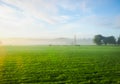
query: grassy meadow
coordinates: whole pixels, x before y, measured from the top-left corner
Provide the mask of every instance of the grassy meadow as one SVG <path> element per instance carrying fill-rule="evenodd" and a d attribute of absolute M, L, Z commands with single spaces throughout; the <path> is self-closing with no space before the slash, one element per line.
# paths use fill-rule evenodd
<path fill-rule="evenodd" d="M 120 84 L 120 47 L 118 46 L 0 46 L 0 84 Z"/>

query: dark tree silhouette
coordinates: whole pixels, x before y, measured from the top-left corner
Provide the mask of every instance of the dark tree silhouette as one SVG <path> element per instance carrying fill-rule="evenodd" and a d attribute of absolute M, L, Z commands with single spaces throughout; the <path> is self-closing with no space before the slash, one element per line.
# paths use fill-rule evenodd
<path fill-rule="evenodd" d="M 97 45 L 106 44 L 104 45 L 111 44 L 116 44 L 116 40 L 114 36 L 105 37 L 101 35 L 95 35 L 94 40 L 94 41 Z"/>
<path fill-rule="evenodd" d="M 110 44 L 116 44 L 116 40 L 114 36 L 111 36 L 107 37 L 102 37 L 102 40 L 105 45 Z"/>
<path fill-rule="evenodd" d="M 96 43 L 97 45 L 101 45 L 102 44 L 101 39 L 101 35 L 95 35 L 93 40 L 95 44 Z"/>
<path fill-rule="evenodd" d="M 120 35 L 117 41 L 117 44 L 120 45 Z"/>

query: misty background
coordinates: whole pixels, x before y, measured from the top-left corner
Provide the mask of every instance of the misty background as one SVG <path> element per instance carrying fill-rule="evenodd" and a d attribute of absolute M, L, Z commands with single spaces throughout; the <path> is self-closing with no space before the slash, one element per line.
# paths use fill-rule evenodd
<path fill-rule="evenodd" d="M 74 38 L 62 38 L 48 39 L 38 39 L 32 38 L 34 39 L 30 38 L 29 39 L 17 38 L 10 38 L 8 39 L 1 39 L 2 46 L 3 45 L 96 45 L 93 43 L 93 39 L 90 38 L 86 39 L 88 38 L 84 39 L 76 39 L 76 43 Z"/>

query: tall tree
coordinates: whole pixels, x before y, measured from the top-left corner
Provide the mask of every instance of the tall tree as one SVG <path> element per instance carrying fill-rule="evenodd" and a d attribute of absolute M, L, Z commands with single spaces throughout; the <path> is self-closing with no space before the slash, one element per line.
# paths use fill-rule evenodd
<path fill-rule="evenodd" d="M 102 35 L 95 35 L 93 40 L 95 44 L 100 45 L 102 45 L 101 36 Z"/>

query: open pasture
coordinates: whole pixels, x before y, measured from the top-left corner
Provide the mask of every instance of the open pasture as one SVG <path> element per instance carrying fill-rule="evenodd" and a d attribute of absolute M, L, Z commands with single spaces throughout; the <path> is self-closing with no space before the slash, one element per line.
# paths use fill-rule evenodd
<path fill-rule="evenodd" d="M 37 84 L 85 84 L 120 84 L 120 47 L 118 46 L 0 46 L 0 84 L 24 84 L 28 83 Z"/>

